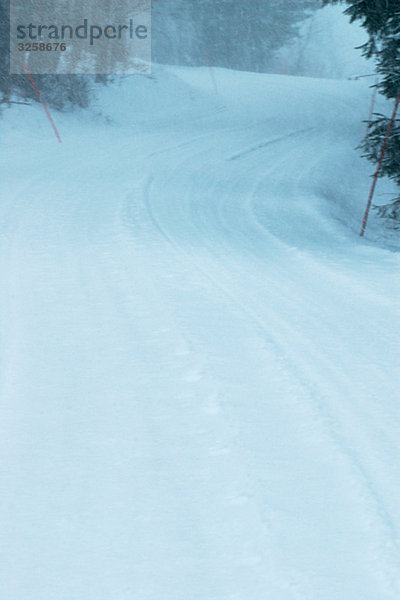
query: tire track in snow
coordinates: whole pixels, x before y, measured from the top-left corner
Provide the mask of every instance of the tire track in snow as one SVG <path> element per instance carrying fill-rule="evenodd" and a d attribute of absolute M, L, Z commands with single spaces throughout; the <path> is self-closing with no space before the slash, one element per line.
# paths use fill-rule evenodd
<path fill-rule="evenodd" d="M 301 369 L 287 352 L 287 346 L 280 341 L 276 327 L 273 331 L 265 325 L 265 321 L 279 323 L 278 329 L 286 332 L 284 338 L 295 340 L 298 336 L 296 330 L 289 327 L 276 312 L 263 313 L 262 318 L 256 310 L 249 308 L 253 302 L 244 290 L 246 286 L 242 286 L 240 294 L 232 294 L 220 279 L 216 280 L 205 268 L 204 264 L 200 264 L 182 243 L 178 243 L 170 234 L 157 216 L 151 200 L 158 194 L 151 194 L 157 178 L 153 175 L 148 179 L 144 192 L 144 198 L 152 221 L 159 232 L 176 251 L 182 261 L 182 254 L 209 280 L 213 287 L 217 288 L 228 298 L 230 303 L 239 307 L 246 317 L 256 323 L 271 346 L 276 356 L 280 356 L 283 363 L 312 401 L 318 414 L 329 430 L 331 438 L 342 455 L 346 457 L 360 486 L 359 497 L 365 496 L 367 510 L 376 516 L 371 523 L 374 528 L 379 521 L 382 534 L 378 537 L 387 540 L 381 544 L 380 551 L 382 564 L 392 563 L 393 569 L 391 576 L 393 588 L 396 588 L 397 574 L 395 557 L 398 551 L 398 532 L 385 506 L 383 499 L 355 450 L 351 447 L 341 431 L 341 427 L 328 408 L 329 402 L 327 397 L 316 383 L 312 383 L 312 373 L 306 378 Z M 306 353 L 313 363 L 320 367 L 313 369 L 323 373 L 329 364 L 324 365 L 316 351 L 310 355 L 311 349 L 307 348 Z M 185 173 L 185 163 L 196 164 L 192 156 L 183 159 L 174 170 L 180 174 Z M 254 191 L 267 176 L 265 171 L 253 187 L 252 197 Z M 196 168 L 209 173 L 209 165 L 203 163 Z M 235 189 L 235 184 L 242 178 L 243 174 L 238 174 L 235 180 L 231 182 L 231 189 Z M 286 156 L 278 161 L 284 165 L 289 160 Z M 207 233 L 202 239 L 203 245 L 208 242 Z M 247 297 L 246 303 L 240 302 L 239 297 Z M 250 178 L 247 164 L 245 178 Z M 262 146 L 253 147 L 251 151 L 262 149 Z M 246 156 L 246 152 L 234 156 Z M 276 160 L 271 170 L 276 169 Z M 264 230 L 263 235 L 271 235 Z M 209 250 L 212 255 L 212 243 Z M 187 205 L 193 207 L 193 202 Z M 298 343 L 303 343 L 299 337 Z M 332 386 L 332 379 L 328 384 Z"/>
<path fill-rule="evenodd" d="M 227 161 L 233 161 L 245 157 L 254 152 L 265 148 L 271 145 L 290 139 L 290 138 L 299 136 L 304 133 L 306 133 L 315 129 L 315 127 L 307 127 L 293 132 L 264 141 L 244 149 L 232 155 L 225 159 Z"/>

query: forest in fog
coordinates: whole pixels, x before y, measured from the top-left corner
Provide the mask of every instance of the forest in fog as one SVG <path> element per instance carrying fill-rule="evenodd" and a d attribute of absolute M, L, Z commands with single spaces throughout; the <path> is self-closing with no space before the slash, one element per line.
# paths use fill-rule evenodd
<path fill-rule="evenodd" d="M 249 3 L 232 0 L 152 0 L 152 61 L 156 63 L 195 66 L 209 65 L 247 71 L 266 72 L 276 52 L 291 39 L 295 38 L 302 23 L 321 6 L 319 0 L 253 0 Z M 93 76 L 44 74 L 38 76 L 41 92 L 49 103 L 57 108 L 70 108 L 75 105 L 84 107 L 90 102 L 90 92 Z M 35 100 L 35 93 L 25 76 L 9 75 L 9 0 L 0 0 L 0 92 L 6 102 L 12 93 Z M 99 8 L 96 0 L 89 0 L 85 5 L 85 14 L 89 19 L 94 13 L 98 21 L 100 14 L 105 24 L 117 21 L 121 12 L 121 3 L 116 0 L 104 0 Z M 66 14 L 65 7 L 73 14 L 73 3 L 58 2 L 59 13 Z M 47 6 L 47 0 L 43 0 L 32 8 L 32 14 L 41 6 Z M 106 78 L 97 76 L 96 80 L 106 82 Z M 101 64 L 97 71 L 102 74 Z M 22 10 L 26 12 L 26 2 Z M 99 52 L 95 59 L 99 62 Z"/>

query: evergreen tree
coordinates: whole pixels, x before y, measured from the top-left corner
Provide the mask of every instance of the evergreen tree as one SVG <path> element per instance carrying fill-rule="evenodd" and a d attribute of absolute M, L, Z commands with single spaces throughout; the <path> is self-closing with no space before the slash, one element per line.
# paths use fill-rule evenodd
<path fill-rule="evenodd" d="M 345 2 L 348 6 L 345 13 L 349 15 L 352 22 L 358 20 L 368 33 L 369 38 L 362 48 L 364 55 L 375 60 L 377 73 L 383 77 L 378 86 L 380 91 L 385 97 L 392 99 L 396 98 L 400 92 L 400 0 L 324 0 L 324 4 L 331 3 Z M 369 124 L 367 135 L 361 145 L 365 156 L 373 162 L 377 163 L 382 145 L 389 123 L 389 119 L 382 115 L 375 115 Z M 390 135 L 380 174 L 382 176 L 387 176 L 392 179 L 400 186 L 400 120 L 397 119 Z M 377 209 L 380 215 L 387 218 L 393 219 L 398 229 L 400 221 L 400 197 L 391 203 Z"/>

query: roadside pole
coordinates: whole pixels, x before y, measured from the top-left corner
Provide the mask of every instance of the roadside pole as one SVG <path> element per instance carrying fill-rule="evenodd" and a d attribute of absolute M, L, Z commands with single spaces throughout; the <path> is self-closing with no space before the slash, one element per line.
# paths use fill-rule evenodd
<path fill-rule="evenodd" d="M 57 139 L 59 143 L 62 143 L 61 137 L 53 120 L 46 104 L 42 98 L 39 90 L 35 83 L 33 78 L 31 74 L 25 65 L 23 65 L 26 74 L 43 108 L 52 127 Z"/>
<path fill-rule="evenodd" d="M 380 173 L 389 138 L 393 128 L 397 112 L 400 102 L 400 91 L 396 99 L 392 115 L 386 133 L 382 146 L 380 153 L 376 170 L 373 177 L 373 181 L 368 199 L 366 208 L 363 220 L 360 235 L 362 238 L 364 235 L 373 198 L 379 174 Z"/>

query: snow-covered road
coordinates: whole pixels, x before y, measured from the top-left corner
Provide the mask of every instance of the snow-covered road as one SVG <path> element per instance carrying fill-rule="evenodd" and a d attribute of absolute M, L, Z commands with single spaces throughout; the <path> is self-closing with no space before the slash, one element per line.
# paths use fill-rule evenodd
<path fill-rule="evenodd" d="M 135 77 L 102 92 L 98 107 L 110 118 L 58 115 L 63 144 L 58 146 L 38 107 L 10 111 L 2 124 L 1 285 L 1 384 L 2 544 L 0 597 L 5 600 L 390 600 L 399 597 L 399 310 L 399 262 L 392 235 L 372 216 L 366 241 L 357 237 L 371 171 L 354 148 L 363 134 L 361 119 L 368 115 L 369 93 L 366 84 L 216 71 L 218 97 L 209 94 L 210 74 L 206 69 L 157 69 L 153 79 Z"/>

